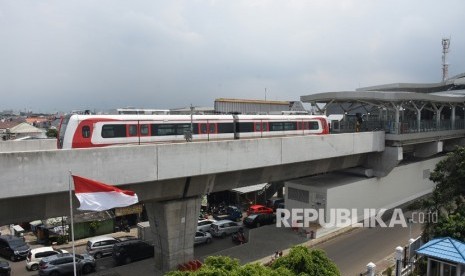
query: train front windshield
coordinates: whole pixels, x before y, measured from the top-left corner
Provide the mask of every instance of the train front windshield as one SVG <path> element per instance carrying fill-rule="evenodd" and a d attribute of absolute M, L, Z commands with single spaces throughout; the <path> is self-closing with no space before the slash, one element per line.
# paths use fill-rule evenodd
<path fill-rule="evenodd" d="M 62 117 L 60 124 L 58 136 L 58 142 L 57 140 L 58 146 L 59 150 L 60 149 L 63 147 L 63 143 L 64 137 L 68 122 L 69 122 L 71 115 L 64 115 L 66 116 Z"/>

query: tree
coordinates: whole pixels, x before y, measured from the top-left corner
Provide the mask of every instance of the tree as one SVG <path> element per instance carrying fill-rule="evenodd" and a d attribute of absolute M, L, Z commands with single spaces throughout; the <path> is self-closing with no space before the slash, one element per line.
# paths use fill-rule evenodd
<path fill-rule="evenodd" d="M 340 273 L 336 266 L 326 255 L 324 251 L 317 249 L 310 250 L 306 247 L 302 246 L 294 246 L 290 251 L 288 255 L 277 259 L 272 266 L 275 269 L 281 268 L 285 268 L 291 271 L 295 275 L 325 276 L 336 276 L 340 275 Z"/>
<path fill-rule="evenodd" d="M 465 180 L 465 148 L 459 147 L 454 151 L 447 154 L 446 158 L 439 162 L 430 176 L 430 180 L 437 183 L 430 197 L 422 201 L 422 206 L 426 211 L 437 214 L 437 221 L 427 221 L 424 226 L 423 233 L 423 239 L 427 241 L 433 238 L 447 236 L 464 241 L 465 237 L 465 185 L 462 184 Z"/>
<path fill-rule="evenodd" d="M 165 275 L 174 276 L 293 276 L 298 275 L 321 276 L 339 276 L 340 274 L 334 263 L 327 258 L 323 250 L 310 250 L 306 247 L 302 246 L 297 246 L 292 248 L 287 256 L 279 257 L 270 267 L 257 263 L 248 264 L 241 266 L 238 260 L 222 256 L 211 256 L 207 258 L 204 265 L 198 270 L 193 272 L 177 271 L 170 272 Z"/>
<path fill-rule="evenodd" d="M 52 138 L 57 138 L 58 136 L 58 131 L 56 129 L 52 128 L 51 128 L 47 130 L 46 135 L 47 137 Z"/>

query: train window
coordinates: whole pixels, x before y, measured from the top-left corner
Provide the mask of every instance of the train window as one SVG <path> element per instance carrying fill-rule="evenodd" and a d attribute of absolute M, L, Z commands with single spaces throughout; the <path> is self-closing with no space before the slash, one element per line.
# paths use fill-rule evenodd
<path fill-rule="evenodd" d="M 209 133 L 213 134 L 216 133 L 216 124 L 214 123 L 209 123 Z"/>
<path fill-rule="evenodd" d="M 270 125 L 270 131 L 282 131 L 283 129 L 283 123 L 281 122 L 271 122 Z"/>
<path fill-rule="evenodd" d="M 220 133 L 233 133 L 233 123 L 218 123 L 217 126 L 217 132 Z"/>
<path fill-rule="evenodd" d="M 129 125 L 129 136 L 137 136 L 137 125 Z"/>
<path fill-rule="evenodd" d="M 102 134 L 101 132 L 102 138 L 113 138 L 126 137 L 126 125 L 121 124 L 117 124 L 113 125 L 107 124 L 108 125 L 103 125 L 102 130 Z"/>
<path fill-rule="evenodd" d="M 313 121 L 309 122 L 309 129 L 313 130 L 317 130 L 319 129 L 319 125 L 317 121 Z"/>
<path fill-rule="evenodd" d="M 149 135 L 149 126 L 147 124 L 144 124 L 140 125 L 140 134 L 141 136 L 145 136 Z"/>
<path fill-rule="evenodd" d="M 254 123 L 250 122 L 250 123 L 241 122 L 239 123 L 238 124 L 238 128 L 239 132 L 253 132 L 254 130 Z"/>
<path fill-rule="evenodd" d="M 156 131 L 151 133 L 155 133 L 156 136 L 161 136 L 174 135 L 176 134 L 175 125 L 171 124 L 154 124 L 152 130 L 154 130 Z"/>
<path fill-rule="evenodd" d="M 89 138 L 91 134 L 90 127 L 88 126 L 83 126 L 82 129 L 82 134 L 83 138 Z"/>
<path fill-rule="evenodd" d="M 285 122 L 284 125 L 284 130 L 295 130 L 297 129 L 297 125 L 296 122 Z"/>
<path fill-rule="evenodd" d="M 255 130 L 256 132 L 260 132 L 261 130 L 261 123 L 255 123 Z"/>
<path fill-rule="evenodd" d="M 188 132 L 190 132 L 190 124 L 177 124 L 176 127 L 176 134 L 179 135 L 183 135 Z"/>
<path fill-rule="evenodd" d="M 303 129 L 303 123 L 301 122 L 297 122 L 297 129 L 299 130 Z"/>
<path fill-rule="evenodd" d="M 200 128 L 201 134 L 207 134 L 207 125 L 203 123 L 201 125 L 200 123 Z"/>

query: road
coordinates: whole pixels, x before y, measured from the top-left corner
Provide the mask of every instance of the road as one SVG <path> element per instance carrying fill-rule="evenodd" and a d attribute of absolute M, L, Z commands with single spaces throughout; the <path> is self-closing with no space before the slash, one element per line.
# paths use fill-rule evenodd
<path fill-rule="evenodd" d="M 360 228 L 340 235 L 325 242 L 319 244 L 315 247 L 325 250 L 329 258 L 335 262 L 341 272 L 341 275 L 347 276 L 358 275 L 364 270 L 369 262 L 377 262 L 392 254 L 397 246 L 406 244 L 410 238 L 409 228 L 396 227 L 394 228 L 385 228 L 378 227 L 374 228 Z M 240 259 L 241 263 L 249 262 L 258 260 L 267 256 L 271 256 L 274 251 L 288 248 L 294 244 L 298 244 L 306 241 L 311 246 L 312 242 L 300 237 L 294 232 L 288 229 L 278 228 L 274 226 L 265 226 L 254 230 L 249 243 L 241 246 L 234 246 L 230 237 L 223 239 L 214 239 L 211 244 L 201 245 L 195 247 L 194 252 L 195 257 L 200 260 L 209 255 L 213 255 L 218 252 L 225 255 Z M 140 270 L 145 271 L 150 271 L 142 266 L 154 267 L 152 261 L 148 260 L 136 263 L 127 265 L 127 268 L 116 268 L 110 271 L 129 270 L 135 274 Z M 25 268 L 25 261 L 10 262 L 14 275 L 37 275 L 37 272 L 28 272 Z M 111 256 L 97 260 L 97 272 L 105 271 L 114 266 Z M 421 232 L 421 224 L 413 224 L 411 230 L 411 237 L 417 237 Z M 78 247 L 76 252 L 80 253 L 84 251 L 84 247 Z"/>
<path fill-rule="evenodd" d="M 195 246 L 194 251 L 195 258 L 203 261 L 206 257 L 215 253 L 231 247 L 235 246 L 230 237 L 229 236 L 223 239 L 219 238 L 213 238 L 213 241 L 209 244 L 203 244 Z M 27 276 L 38 275 L 38 271 L 28 271 L 26 268 L 26 263 L 25 259 L 20 261 L 14 262 L 8 261 L 12 269 L 12 275 L 19 276 Z M 97 264 L 96 273 L 107 270 L 114 267 L 115 265 L 111 256 L 108 256 L 97 260 Z M 85 253 L 86 249 L 84 245 L 82 246 L 76 246 L 76 254 Z M 246 228 L 245 231 L 246 236 L 248 235 L 248 231 Z M 66 249 L 70 252 L 71 252 L 71 249 Z M 4 259 L 0 257 L 0 260 L 4 260 Z"/>
<path fill-rule="evenodd" d="M 404 246 L 410 238 L 410 232 L 409 227 L 405 228 L 398 226 L 394 228 L 383 228 L 379 227 L 373 228 L 360 228 L 344 234 L 321 244 L 317 245 L 316 247 L 324 250 L 327 254 L 329 258 L 335 262 L 341 272 L 345 276 L 360 275 L 360 272 L 363 272 L 369 262 L 375 263 L 385 258 L 394 252 L 397 246 Z M 411 237 L 418 237 L 421 233 L 421 224 L 412 224 L 411 233 Z"/>

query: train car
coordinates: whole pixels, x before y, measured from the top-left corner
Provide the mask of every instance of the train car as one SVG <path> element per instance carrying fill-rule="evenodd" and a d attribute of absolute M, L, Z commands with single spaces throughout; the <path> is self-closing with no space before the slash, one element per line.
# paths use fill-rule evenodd
<path fill-rule="evenodd" d="M 121 145 L 178 142 L 189 140 L 202 141 L 229 139 L 253 138 L 293 135 L 320 134 L 328 134 L 329 130 L 326 116 L 292 115 L 192 115 L 164 115 L 81 115 L 73 114 L 63 117 L 59 128 L 58 147 L 65 149 L 99 147 Z"/>

